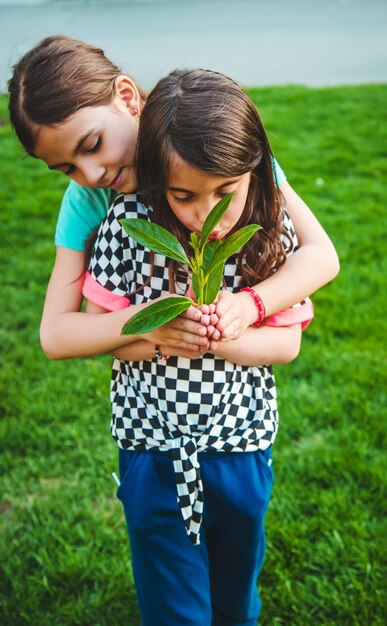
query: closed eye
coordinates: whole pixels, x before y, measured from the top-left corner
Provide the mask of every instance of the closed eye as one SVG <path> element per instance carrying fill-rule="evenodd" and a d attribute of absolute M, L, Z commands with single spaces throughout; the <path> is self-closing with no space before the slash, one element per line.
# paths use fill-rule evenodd
<path fill-rule="evenodd" d="M 61 167 L 65 168 L 65 163 L 58 168 L 48 168 L 59 172 L 67 176 L 71 176 L 74 172 L 76 168 L 75 167 L 74 165 L 69 165 L 67 168 L 68 169 L 60 169 L 60 167 Z"/>
<path fill-rule="evenodd" d="M 190 197 L 178 197 L 174 196 L 174 201 L 178 202 L 179 203 L 187 203 L 189 202 L 194 198 Z"/>
<path fill-rule="evenodd" d="M 85 151 L 89 153 L 94 153 L 98 151 L 101 146 L 102 141 L 102 137 L 100 135 L 97 140 L 93 146 L 89 149 Z"/>

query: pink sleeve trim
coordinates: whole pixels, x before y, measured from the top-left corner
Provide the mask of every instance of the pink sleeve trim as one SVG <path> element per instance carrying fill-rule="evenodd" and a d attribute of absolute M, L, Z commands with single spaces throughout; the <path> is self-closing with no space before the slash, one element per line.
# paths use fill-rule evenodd
<path fill-rule="evenodd" d="M 286 309 L 270 316 L 266 320 L 265 325 L 278 327 L 291 325 L 301 323 L 303 330 L 309 325 L 314 316 L 314 309 L 311 300 L 307 300 L 305 303 L 299 306 Z"/>
<path fill-rule="evenodd" d="M 102 286 L 93 278 L 89 272 L 87 272 L 85 278 L 82 291 L 84 297 L 94 303 L 104 308 L 109 311 L 117 311 L 126 308 L 130 306 L 130 302 L 128 298 L 114 293 Z"/>

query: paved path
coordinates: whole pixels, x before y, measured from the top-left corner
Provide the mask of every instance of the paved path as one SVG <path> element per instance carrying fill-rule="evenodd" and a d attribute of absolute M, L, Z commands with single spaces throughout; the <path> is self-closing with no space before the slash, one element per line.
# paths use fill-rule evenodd
<path fill-rule="evenodd" d="M 387 81 L 387 2 L 383 0 L 154 0 L 66 0 L 41 4 L 44 0 L 25 0 L 26 6 L 19 6 L 23 0 L 0 0 L 0 91 L 5 91 L 11 65 L 25 51 L 45 35 L 59 32 L 101 45 L 110 56 L 146 88 L 152 87 L 158 78 L 177 66 L 212 68 L 226 73 L 246 85 L 304 84 L 312 86 Z"/>

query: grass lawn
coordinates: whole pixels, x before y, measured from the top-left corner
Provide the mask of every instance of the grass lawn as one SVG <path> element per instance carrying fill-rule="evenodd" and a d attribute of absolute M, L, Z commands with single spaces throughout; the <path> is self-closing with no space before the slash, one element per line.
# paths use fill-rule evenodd
<path fill-rule="evenodd" d="M 387 335 L 386 320 L 386 203 L 385 199 L 387 127 L 386 122 L 387 85 L 316 89 L 297 87 L 249 90 L 266 123 L 274 152 L 292 184 L 313 209 L 335 242 L 342 263 L 339 278 L 314 296 L 316 319 L 305 334 L 301 355 L 294 364 L 276 368 L 282 423 L 275 447 L 275 486 L 267 519 L 268 551 L 260 583 L 263 606 L 261 626 L 383 626 L 387 610 L 383 586 L 383 509 L 386 466 L 383 462 L 386 368 L 380 348 Z M 67 184 L 64 176 L 48 171 L 44 164 L 23 155 L 7 123 L 6 98 L 0 99 L 0 181 L 2 301 L 0 391 L 1 474 L 0 483 L 0 548 L 1 588 L 0 623 L 6 626 L 139 626 L 124 519 L 111 474 L 116 468 L 116 447 L 109 433 L 110 409 L 108 395 L 111 359 L 104 357 L 50 363 L 39 348 L 38 328 L 46 285 L 54 257 L 53 234 L 61 196 Z"/>

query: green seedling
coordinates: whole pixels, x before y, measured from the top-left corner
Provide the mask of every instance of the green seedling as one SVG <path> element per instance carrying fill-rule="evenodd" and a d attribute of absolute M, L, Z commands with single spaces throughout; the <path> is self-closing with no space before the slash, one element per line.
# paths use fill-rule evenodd
<path fill-rule="evenodd" d="M 191 233 L 189 243 L 193 250 L 193 256 L 189 258 L 177 238 L 164 228 L 144 219 L 122 219 L 121 223 L 126 233 L 139 243 L 155 252 L 177 261 L 183 265 L 188 266 L 192 277 L 192 288 L 196 298 L 196 302 L 189 298 L 180 296 L 173 296 L 154 302 L 132 317 L 124 326 L 122 330 L 122 335 L 133 335 L 147 333 L 175 318 L 193 305 L 211 304 L 215 300 L 220 288 L 226 260 L 232 255 L 241 249 L 260 228 L 258 224 L 250 224 L 240 229 L 225 239 L 209 239 L 210 235 L 228 208 L 234 194 L 228 194 L 217 203 L 208 216 L 203 226 L 200 238 L 195 232 Z"/>

